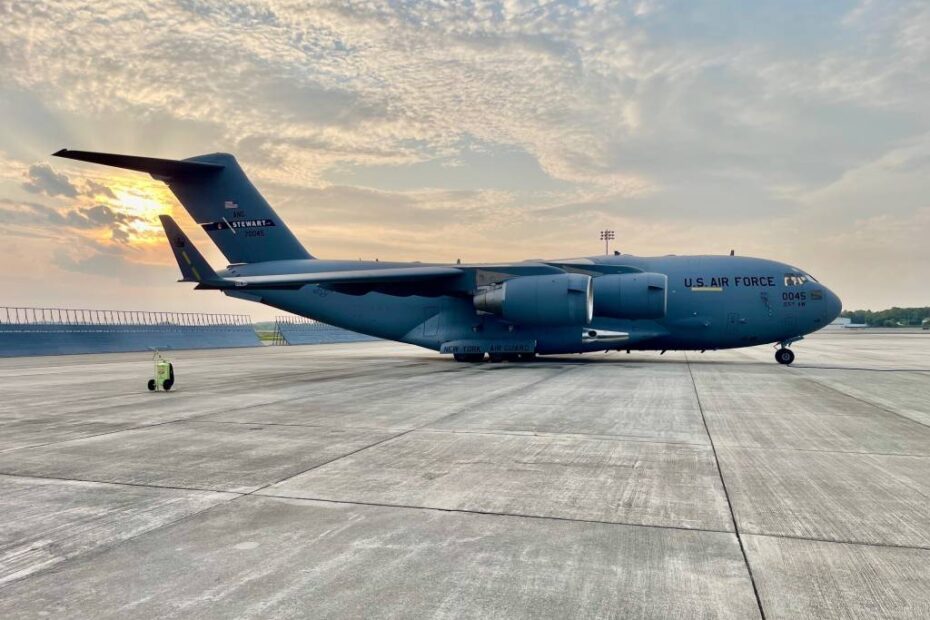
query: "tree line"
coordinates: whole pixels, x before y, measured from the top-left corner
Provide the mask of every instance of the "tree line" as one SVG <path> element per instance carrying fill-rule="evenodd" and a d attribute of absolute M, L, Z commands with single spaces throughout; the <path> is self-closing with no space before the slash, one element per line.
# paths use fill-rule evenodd
<path fill-rule="evenodd" d="M 907 308 L 893 307 L 889 309 L 876 311 L 868 310 L 846 310 L 841 313 L 842 317 L 850 318 L 853 323 L 864 323 L 871 327 L 896 327 L 921 326 L 925 321 L 930 323 L 930 307 L 913 307 Z"/>

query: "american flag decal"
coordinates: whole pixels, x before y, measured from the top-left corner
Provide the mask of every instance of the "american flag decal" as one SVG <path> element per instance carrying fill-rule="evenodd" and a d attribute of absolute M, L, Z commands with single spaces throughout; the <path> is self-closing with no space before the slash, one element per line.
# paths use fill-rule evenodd
<path fill-rule="evenodd" d="M 224 204 L 224 208 L 227 209 L 237 209 L 238 207 L 237 203 L 233 201 L 225 201 Z"/>

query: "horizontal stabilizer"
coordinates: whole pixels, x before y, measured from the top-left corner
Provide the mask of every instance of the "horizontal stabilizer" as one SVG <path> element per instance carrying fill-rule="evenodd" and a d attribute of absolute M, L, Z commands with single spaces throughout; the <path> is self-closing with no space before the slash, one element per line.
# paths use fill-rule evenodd
<path fill-rule="evenodd" d="M 59 157 L 105 165 L 148 173 L 160 179 L 171 179 L 195 177 L 218 172 L 225 168 L 221 164 L 201 162 L 173 160 L 116 154 L 62 149 L 52 155 Z"/>
<path fill-rule="evenodd" d="M 182 274 L 182 281 L 213 285 L 221 285 L 222 281 L 174 220 L 169 215 L 160 215 L 159 217 Z"/>

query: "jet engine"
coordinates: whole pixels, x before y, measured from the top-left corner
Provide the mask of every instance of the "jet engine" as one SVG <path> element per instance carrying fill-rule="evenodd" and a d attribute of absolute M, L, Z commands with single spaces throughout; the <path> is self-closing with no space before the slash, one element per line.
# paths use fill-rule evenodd
<path fill-rule="evenodd" d="M 543 326 L 586 325 L 591 321 L 594 308 L 591 276 L 580 274 L 561 273 L 548 275 L 522 276 L 480 289 L 473 299 L 474 306 L 477 310 L 498 315 L 506 320 L 516 324 Z"/>
<path fill-rule="evenodd" d="M 623 319 L 658 319 L 666 316 L 667 302 L 667 275 L 649 272 L 603 275 L 593 279 L 594 313 L 599 316 Z"/>

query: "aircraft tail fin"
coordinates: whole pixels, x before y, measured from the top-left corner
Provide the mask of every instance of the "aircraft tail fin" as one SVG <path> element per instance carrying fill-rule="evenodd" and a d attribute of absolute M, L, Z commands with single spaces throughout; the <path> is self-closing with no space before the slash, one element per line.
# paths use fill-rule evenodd
<path fill-rule="evenodd" d="M 194 245 L 171 217 L 167 215 L 160 215 L 159 217 L 182 274 L 182 282 L 196 282 L 200 284 L 220 282 L 221 279 Z"/>
<path fill-rule="evenodd" d="M 234 156 L 224 153 L 202 155 L 183 160 L 172 160 L 62 149 L 55 156 L 146 172 L 156 179 L 166 182 L 174 194 L 196 222 L 201 225 L 230 263 L 249 263 L 278 260 L 314 258 L 302 245 L 245 175 Z"/>

